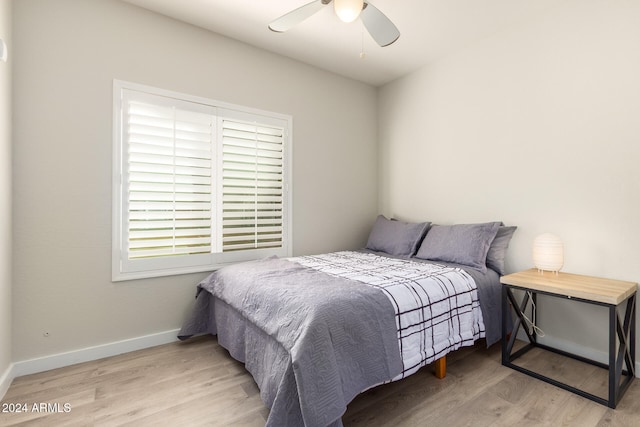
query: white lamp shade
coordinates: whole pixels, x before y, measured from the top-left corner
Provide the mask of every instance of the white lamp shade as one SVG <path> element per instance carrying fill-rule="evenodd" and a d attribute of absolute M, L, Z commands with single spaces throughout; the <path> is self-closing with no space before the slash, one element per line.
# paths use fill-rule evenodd
<path fill-rule="evenodd" d="M 564 260 L 564 251 L 563 244 L 560 238 L 550 233 L 545 233 L 535 238 L 533 244 L 533 260 L 535 267 L 542 270 L 558 272 L 562 268 Z"/>
<path fill-rule="evenodd" d="M 339 19 L 346 23 L 354 22 L 358 17 L 362 10 L 364 5 L 364 0 L 334 0 L 334 9 Z"/>

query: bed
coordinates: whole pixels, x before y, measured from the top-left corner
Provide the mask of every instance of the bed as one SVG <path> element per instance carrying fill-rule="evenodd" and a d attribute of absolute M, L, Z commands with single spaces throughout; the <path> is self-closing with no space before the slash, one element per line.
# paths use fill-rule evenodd
<path fill-rule="evenodd" d="M 442 377 L 447 353 L 485 338 L 488 346 L 500 339 L 500 275 L 504 273 L 504 256 L 515 227 L 507 227 L 499 222 L 445 226 L 389 220 L 379 215 L 365 249 L 289 258 L 269 258 L 229 266 L 214 272 L 197 286 L 195 307 L 179 333 L 180 340 L 206 333 L 217 335 L 219 343 L 236 359 L 244 363 L 259 387 L 262 400 L 270 410 L 266 426 L 339 426 L 348 403 L 360 393 L 379 384 L 399 380 L 434 362 Z"/>

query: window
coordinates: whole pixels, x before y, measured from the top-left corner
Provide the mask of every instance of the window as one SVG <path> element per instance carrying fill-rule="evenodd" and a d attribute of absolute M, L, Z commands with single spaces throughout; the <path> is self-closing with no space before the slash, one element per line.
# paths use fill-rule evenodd
<path fill-rule="evenodd" d="M 290 201 L 289 156 L 291 117 L 265 112 L 115 80 L 114 85 L 113 281 L 211 270 L 229 263 L 260 258 L 271 255 L 290 256 Z"/>

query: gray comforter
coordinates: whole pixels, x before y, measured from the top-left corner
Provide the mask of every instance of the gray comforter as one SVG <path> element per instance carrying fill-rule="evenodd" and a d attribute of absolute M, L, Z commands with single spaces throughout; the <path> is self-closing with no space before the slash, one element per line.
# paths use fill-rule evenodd
<path fill-rule="evenodd" d="M 397 337 L 394 310 L 388 298 L 375 288 L 354 281 L 332 277 L 287 260 L 273 258 L 227 267 L 215 272 L 199 284 L 195 310 L 180 332 L 179 339 L 202 333 L 219 333 L 219 342 L 230 351 L 233 357 L 243 362 L 258 384 L 263 401 L 271 409 L 266 426 L 316 426 L 339 425 L 348 403 L 362 391 L 396 376 L 401 372 L 402 366 Z M 302 286 L 305 292 L 294 292 Z M 222 329 L 235 332 L 222 334 Z"/>
<path fill-rule="evenodd" d="M 387 296 L 374 287 L 352 280 L 336 277 L 285 259 L 272 258 L 227 267 L 213 273 L 198 285 L 196 307 L 179 333 L 180 340 L 201 333 L 217 334 L 219 343 L 252 374 L 260 390 L 262 400 L 271 409 L 266 426 L 342 426 L 341 418 L 349 402 L 362 391 L 396 377 L 402 370 L 394 308 Z M 498 274 L 488 268 L 487 273 L 452 264 L 448 266 L 463 268 L 472 276 L 476 284 L 485 325 L 487 346 L 500 338 L 500 286 Z"/>

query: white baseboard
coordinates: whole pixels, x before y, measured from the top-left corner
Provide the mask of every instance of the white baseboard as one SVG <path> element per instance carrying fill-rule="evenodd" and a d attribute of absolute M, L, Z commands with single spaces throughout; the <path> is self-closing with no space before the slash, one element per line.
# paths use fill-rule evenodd
<path fill-rule="evenodd" d="M 547 346 L 584 357 L 601 363 L 608 364 L 608 352 L 595 349 L 572 342 L 557 338 L 546 334 L 544 337 L 538 337 L 538 342 Z"/>
<path fill-rule="evenodd" d="M 0 399 L 1 401 L 8 390 L 13 380 L 16 376 L 14 372 L 15 371 L 14 367 L 14 363 L 10 364 L 2 375 L 0 375 Z"/>
<path fill-rule="evenodd" d="M 105 344 L 81 349 L 63 353 L 56 354 L 14 363 L 10 372 L 13 375 L 11 379 L 16 377 L 40 372 L 94 360 L 125 353 L 177 341 L 178 329 L 163 332 Z"/>
<path fill-rule="evenodd" d="M 546 335 L 547 336 L 537 338 L 539 343 L 573 354 L 608 365 L 609 359 L 608 351 L 603 351 L 568 341 L 556 338 L 552 336 Z M 636 377 L 640 379 L 640 362 L 636 360 L 635 369 Z M 526 337 L 524 339 L 526 342 Z"/>

